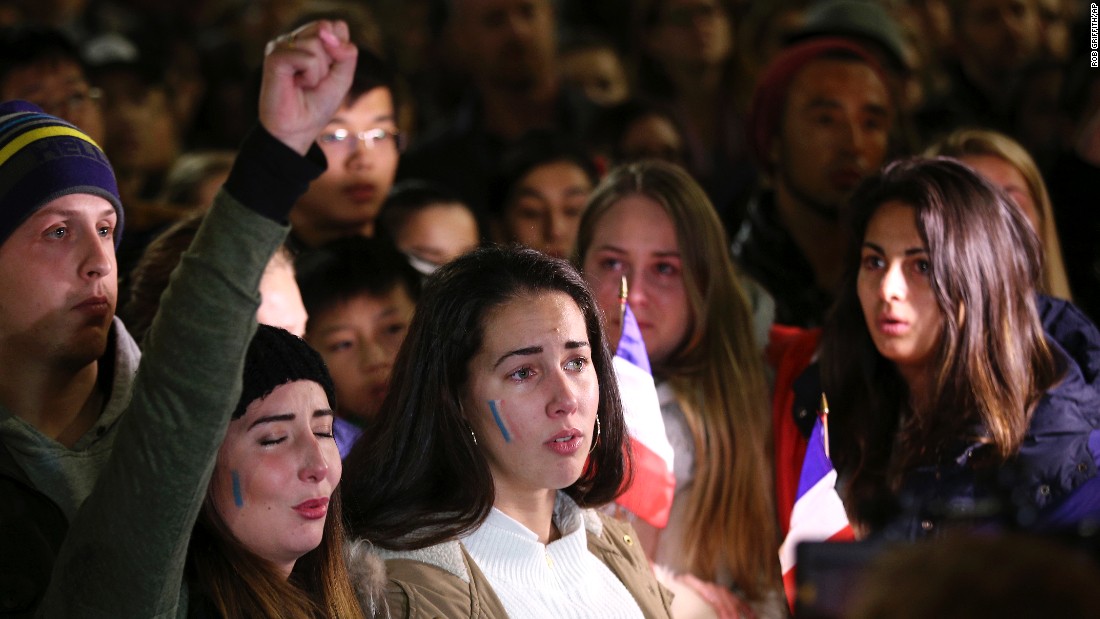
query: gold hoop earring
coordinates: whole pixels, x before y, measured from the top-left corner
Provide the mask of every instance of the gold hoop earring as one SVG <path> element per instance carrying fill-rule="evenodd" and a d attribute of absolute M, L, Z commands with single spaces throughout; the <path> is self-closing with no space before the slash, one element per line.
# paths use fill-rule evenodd
<path fill-rule="evenodd" d="M 601 427 L 600 420 L 598 414 L 596 416 L 596 430 L 589 453 L 590 454 L 594 451 L 601 434 Z"/>

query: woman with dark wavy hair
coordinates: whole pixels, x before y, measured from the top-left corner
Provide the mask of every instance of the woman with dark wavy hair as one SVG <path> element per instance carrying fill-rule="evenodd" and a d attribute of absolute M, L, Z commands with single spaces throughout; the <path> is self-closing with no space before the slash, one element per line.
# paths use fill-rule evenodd
<path fill-rule="evenodd" d="M 346 460 L 345 509 L 351 534 L 366 541 L 352 548 L 352 568 L 369 559 L 372 543 L 386 560 L 389 584 L 385 599 L 393 616 L 580 617 L 667 617 L 668 595 L 657 584 L 631 528 L 589 509 L 613 501 L 630 475 L 624 418 L 609 353 L 593 295 L 571 265 L 533 250 L 495 247 L 478 250 L 440 268 L 426 283 L 406 339 L 395 363 L 391 388 L 378 416 Z M 379 600 L 363 600 L 364 607 L 380 607 Z"/>
<path fill-rule="evenodd" d="M 1100 425 L 1100 333 L 1072 304 L 1037 295 L 1043 272 L 1039 239 L 1023 212 L 973 170 L 951 159 L 916 159 L 895 163 L 864 184 L 852 199 L 853 246 L 849 273 L 825 331 L 822 356 L 823 383 L 832 408 L 831 447 L 847 509 L 862 532 L 915 538 L 961 522 L 987 521 L 1028 528 L 1068 526 L 1100 514 L 1100 484 L 1096 475 L 1099 444 L 1091 432 Z"/>

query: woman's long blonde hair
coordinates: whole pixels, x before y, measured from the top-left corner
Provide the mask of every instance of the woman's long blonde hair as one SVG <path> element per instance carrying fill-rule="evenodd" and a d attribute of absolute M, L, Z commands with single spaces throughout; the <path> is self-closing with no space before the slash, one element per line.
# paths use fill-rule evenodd
<path fill-rule="evenodd" d="M 1034 160 L 1023 146 L 1008 136 L 992 130 L 970 128 L 956 130 L 935 143 L 927 149 L 925 156 L 945 156 L 957 158 L 969 156 L 992 156 L 1003 160 L 1015 168 L 1024 179 L 1035 204 L 1040 218 L 1040 228 L 1037 232 L 1043 248 L 1043 270 L 1041 284 L 1043 292 L 1062 299 L 1073 300 L 1066 272 L 1051 201 L 1044 180 Z"/>
<path fill-rule="evenodd" d="M 629 195 L 642 195 L 660 204 L 675 225 L 691 318 L 688 333 L 666 361 L 654 367 L 655 374 L 673 387 L 693 435 L 695 447 L 694 484 L 690 498 L 683 545 L 693 575 L 712 581 L 727 573 L 749 599 L 759 599 L 778 586 L 778 532 L 772 487 L 770 420 L 767 387 L 762 358 L 754 340 L 751 310 L 732 263 L 722 225 L 706 194 L 686 172 L 673 164 L 645 160 L 614 169 L 594 191 L 579 226 L 577 263 L 582 265 L 596 226 L 610 208 Z"/>

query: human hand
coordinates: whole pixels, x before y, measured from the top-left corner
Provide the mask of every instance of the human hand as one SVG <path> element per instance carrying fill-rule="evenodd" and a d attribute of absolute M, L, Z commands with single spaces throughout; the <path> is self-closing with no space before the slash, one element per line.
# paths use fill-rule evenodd
<path fill-rule="evenodd" d="M 675 578 L 701 597 L 711 608 L 719 619 L 755 619 L 755 615 L 750 606 L 727 588 L 712 582 L 703 581 L 691 574 L 681 574 Z"/>
<path fill-rule="evenodd" d="M 344 21 L 319 20 L 307 24 L 288 34 L 282 35 L 267 43 L 259 102 L 259 121 L 269 133 L 303 156 L 344 101 L 352 81 L 358 50 L 350 41 L 348 26 Z"/>

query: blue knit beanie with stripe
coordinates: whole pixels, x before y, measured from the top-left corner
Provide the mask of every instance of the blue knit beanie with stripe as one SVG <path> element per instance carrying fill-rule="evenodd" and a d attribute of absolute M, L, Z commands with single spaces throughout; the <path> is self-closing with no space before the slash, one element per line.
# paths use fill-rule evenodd
<path fill-rule="evenodd" d="M 114 206 L 118 217 L 114 238 L 117 249 L 123 227 L 123 211 L 113 170 L 104 153 L 90 137 L 68 122 L 45 113 L 35 105 L 24 101 L 0 102 L 0 245 L 32 214 L 53 200 L 70 194 L 89 194 L 102 197 Z"/>

